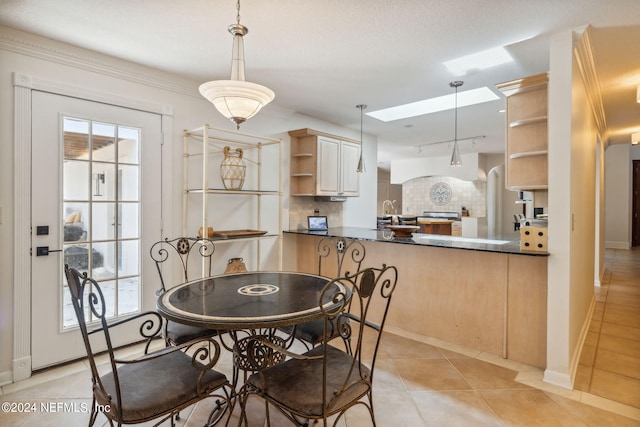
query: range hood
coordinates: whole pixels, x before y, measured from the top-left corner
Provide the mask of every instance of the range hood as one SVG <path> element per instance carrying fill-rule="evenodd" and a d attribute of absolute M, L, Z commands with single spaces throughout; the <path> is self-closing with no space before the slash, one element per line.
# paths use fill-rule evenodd
<path fill-rule="evenodd" d="M 347 201 L 347 197 L 343 196 L 315 196 L 313 201 L 320 202 L 343 202 Z"/>

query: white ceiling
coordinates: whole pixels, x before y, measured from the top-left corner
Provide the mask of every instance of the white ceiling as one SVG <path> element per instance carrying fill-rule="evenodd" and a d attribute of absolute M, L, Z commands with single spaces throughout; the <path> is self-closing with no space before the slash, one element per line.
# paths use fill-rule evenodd
<path fill-rule="evenodd" d="M 487 86 L 500 95 L 494 84 L 549 71 L 549 37 L 558 32 L 592 25 L 596 67 L 603 95 L 604 107 L 612 143 L 628 143 L 630 132 L 640 130 L 640 104 L 635 102 L 636 87 L 640 84 L 640 1 L 636 0 L 279 0 L 241 0 L 241 23 L 249 28 L 245 46 L 247 80 L 265 85 L 277 93 L 274 102 L 266 108 L 294 111 L 354 129 L 360 130 L 360 112 L 354 106 L 363 103 L 368 105 L 366 112 L 454 92 L 448 82 L 463 79 L 461 91 Z M 0 24 L 191 78 L 196 86 L 203 81 L 229 78 L 232 38 L 226 28 L 236 20 L 235 0 L 0 0 Z M 454 138 L 454 113 L 449 111 L 387 123 L 365 116 L 364 132 L 378 136 L 380 161 L 419 155 L 415 146 Z M 501 100 L 464 108 L 458 111 L 458 138 L 486 135 L 478 144 L 461 143 L 461 152 L 504 152 L 504 115 L 498 112 L 505 102 Z M 441 63 L 445 61 L 504 44 L 516 62 L 459 77 L 450 74 Z M 447 143 L 426 148 L 421 155 L 448 155 L 450 149 Z"/>

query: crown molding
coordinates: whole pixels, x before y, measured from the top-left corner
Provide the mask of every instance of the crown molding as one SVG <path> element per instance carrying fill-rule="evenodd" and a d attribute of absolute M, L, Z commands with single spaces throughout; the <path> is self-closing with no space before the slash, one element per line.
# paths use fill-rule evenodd
<path fill-rule="evenodd" d="M 602 97 L 602 93 L 595 65 L 591 38 L 591 27 L 589 26 L 584 31 L 576 44 L 574 51 L 574 56 L 577 62 L 578 68 L 585 86 L 588 100 L 593 114 L 598 131 L 608 146 L 608 134 Z"/>
<path fill-rule="evenodd" d="M 198 83 L 188 79 L 172 74 L 96 52 L 4 26 L 0 26 L 0 49 L 79 69 L 93 72 L 131 82 L 165 90 L 184 95 L 202 98 L 197 89 Z"/>

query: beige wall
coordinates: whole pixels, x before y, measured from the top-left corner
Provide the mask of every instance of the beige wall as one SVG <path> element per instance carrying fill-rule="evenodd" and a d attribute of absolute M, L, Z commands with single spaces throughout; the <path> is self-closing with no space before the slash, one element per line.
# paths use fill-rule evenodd
<path fill-rule="evenodd" d="M 597 280 L 594 266 L 596 258 L 596 233 L 600 234 L 596 222 L 596 183 L 602 180 L 601 176 L 596 179 L 596 170 L 602 171 L 596 168 L 596 158 L 598 133 L 589 96 L 594 90 L 593 82 L 586 81 L 573 54 L 580 34 L 568 31 L 553 36 L 551 40 L 549 96 L 549 249 L 550 255 L 548 265 L 548 310 L 547 367 L 545 374 L 545 381 L 568 388 L 572 386 L 582 344 L 586 334 L 590 314 L 594 304 L 593 287 Z"/>
<path fill-rule="evenodd" d="M 632 166 L 630 145 L 610 145 L 605 152 L 605 168 L 606 172 L 605 183 L 606 188 L 605 197 L 606 214 L 605 221 L 605 246 L 609 248 L 628 249 L 631 245 L 631 220 L 630 216 L 631 208 L 631 170 Z M 620 165 L 627 165 L 625 168 Z"/>

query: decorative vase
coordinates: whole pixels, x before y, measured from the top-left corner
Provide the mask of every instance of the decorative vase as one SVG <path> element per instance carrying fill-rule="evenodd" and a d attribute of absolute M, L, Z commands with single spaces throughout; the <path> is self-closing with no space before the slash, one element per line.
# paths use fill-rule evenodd
<path fill-rule="evenodd" d="M 243 151 L 241 148 L 237 148 L 232 152 L 229 146 L 225 146 L 223 151 L 224 153 L 224 158 L 220 167 L 220 172 L 224 187 L 228 190 L 241 190 L 245 180 L 246 166 L 243 157 Z"/>

